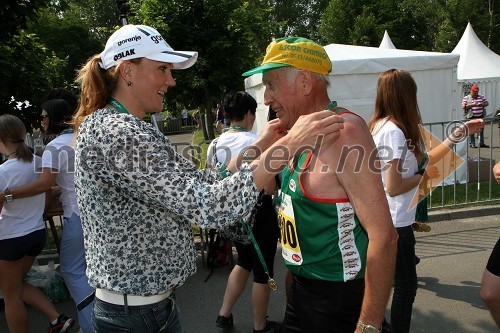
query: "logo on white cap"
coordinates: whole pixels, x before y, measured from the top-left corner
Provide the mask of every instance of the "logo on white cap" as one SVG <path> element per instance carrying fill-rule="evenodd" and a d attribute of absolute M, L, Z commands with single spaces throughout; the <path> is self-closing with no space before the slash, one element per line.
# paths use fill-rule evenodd
<path fill-rule="evenodd" d="M 197 61 L 198 53 L 193 51 L 174 51 L 158 32 L 158 31 L 151 27 L 143 25 L 127 25 L 122 27 L 111 35 L 107 42 L 104 50 L 101 54 L 101 58 L 100 67 L 106 70 L 116 65 L 119 60 L 127 60 L 145 57 L 151 60 L 162 62 L 172 63 L 174 69 L 185 69 L 190 67 Z"/>

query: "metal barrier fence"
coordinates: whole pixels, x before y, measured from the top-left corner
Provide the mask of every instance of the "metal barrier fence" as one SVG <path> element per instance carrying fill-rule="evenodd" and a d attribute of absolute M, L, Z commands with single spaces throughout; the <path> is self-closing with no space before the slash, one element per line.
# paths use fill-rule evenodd
<path fill-rule="evenodd" d="M 462 165 L 454 170 L 446 179 L 444 183 L 434 189 L 429 195 L 428 204 L 430 210 L 445 208 L 459 207 L 477 204 L 494 203 L 500 203 L 500 185 L 496 184 L 492 171 L 494 164 L 500 160 L 500 124 L 497 118 L 485 118 L 484 140 L 488 148 L 479 147 L 479 138 L 475 139 L 479 148 L 470 148 L 467 139 L 458 144 L 453 148 L 454 152 L 464 160 Z M 173 143 L 174 149 L 183 156 L 191 160 L 199 167 L 199 162 L 202 154 L 207 154 L 201 147 L 211 142 L 207 141 L 198 146 L 194 146 L 186 142 Z M 436 122 L 423 124 L 427 131 L 440 139 L 445 138 L 457 122 Z"/>
<path fill-rule="evenodd" d="M 192 132 L 196 129 L 197 125 L 195 120 L 191 117 L 187 118 L 188 119 L 176 118 L 164 117 L 158 114 L 151 117 L 151 123 L 161 132 L 165 135 L 172 134 L 177 134 L 181 133 Z"/>
<path fill-rule="evenodd" d="M 480 147 L 480 134 L 477 134 L 475 140 L 477 149 L 470 146 L 470 138 L 465 139 L 454 147 L 453 151 L 463 159 L 463 165 L 454 169 L 451 175 L 446 179 L 444 183 L 434 189 L 429 195 L 428 204 L 430 210 L 443 208 L 460 207 L 475 204 L 495 203 L 500 201 L 500 185 L 497 185 L 492 173 L 492 169 L 496 162 L 500 161 L 500 123 L 498 118 L 485 118 L 484 143 L 487 147 Z M 447 137 L 452 130 L 456 122 L 438 122 L 423 124 L 426 130 L 441 139 Z"/>

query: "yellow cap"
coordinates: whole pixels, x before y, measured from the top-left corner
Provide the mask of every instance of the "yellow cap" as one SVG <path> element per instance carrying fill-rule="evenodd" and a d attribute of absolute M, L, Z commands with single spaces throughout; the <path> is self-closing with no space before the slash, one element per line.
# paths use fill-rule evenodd
<path fill-rule="evenodd" d="M 308 39 L 300 37 L 288 37 L 278 39 L 272 42 L 268 45 L 264 59 L 261 66 L 257 67 L 242 74 L 242 76 L 248 76 L 269 70 L 287 66 L 291 66 L 303 70 L 307 70 L 316 73 L 326 75 L 331 71 L 332 67 L 331 62 L 326 52 L 322 46 Z"/>

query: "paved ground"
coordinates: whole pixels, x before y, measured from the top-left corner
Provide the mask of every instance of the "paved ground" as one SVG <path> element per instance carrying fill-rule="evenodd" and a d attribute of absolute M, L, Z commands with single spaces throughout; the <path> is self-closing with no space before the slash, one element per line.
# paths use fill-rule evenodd
<path fill-rule="evenodd" d="M 431 233 L 417 233 L 417 252 L 422 262 L 418 265 L 419 287 L 415 304 L 411 332 L 499 332 L 479 296 L 479 290 L 482 273 L 492 248 L 500 235 L 500 206 L 495 215 L 489 216 L 431 222 L 432 229 Z M 198 261 L 198 272 L 187 280 L 184 286 L 177 290 L 177 296 L 185 330 L 188 333 L 221 332 L 213 325 L 220 307 L 229 270 L 229 266 L 216 269 L 208 282 L 203 282 L 210 271 L 201 264 L 201 256 Z M 235 325 L 233 332 L 250 332 L 252 328 L 250 283 L 234 309 Z M 285 270 L 278 253 L 275 268 L 279 290 L 271 295 L 269 315 L 272 320 L 282 319 L 285 305 L 283 282 Z M 41 314 L 33 309 L 29 309 L 30 333 L 45 332 L 47 321 Z M 75 314 L 73 301 L 55 304 L 59 310 L 70 315 Z M 7 332 L 5 317 L 0 312 L 0 332 Z"/>
<path fill-rule="evenodd" d="M 500 235 L 500 205 L 485 207 L 478 207 L 456 211 L 452 214 L 448 212 L 431 212 L 431 220 L 432 231 L 428 233 L 417 233 L 417 253 L 422 260 L 418 266 L 419 288 L 414 308 L 411 332 L 446 332 L 468 333 L 499 332 L 479 296 L 479 291 L 482 274 L 492 248 Z M 219 333 L 214 324 L 222 299 L 230 267 L 216 269 L 208 282 L 203 282 L 210 271 L 203 266 L 199 255 L 197 273 L 186 281 L 185 285 L 177 290 L 177 297 L 186 333 Z M 279 285 L 279 290 L 272 294 L 268 313 L 271 320 L 280 320 L 284 314 L 285 302 L 283 283 L 285 270 L 278 252 L 275 267 L 275 278 Z M 251 332 L 252 328 L 250 283 L 234 309 L 235 327 L 231 332 Z M 47 321 L 40 313 L 33 309 L 29 309 L 30 333 L 46 332 Z M 69 315 L 75 316 L 75 309 L 72 300 L 55 305 L 59 310 Z M 3 312 L 0 312 L 0 333 L 8 332 Z M 189 134 L 184 141 L 190 142 Z M 451 217 L 456 219 L 447 220 Z"/>

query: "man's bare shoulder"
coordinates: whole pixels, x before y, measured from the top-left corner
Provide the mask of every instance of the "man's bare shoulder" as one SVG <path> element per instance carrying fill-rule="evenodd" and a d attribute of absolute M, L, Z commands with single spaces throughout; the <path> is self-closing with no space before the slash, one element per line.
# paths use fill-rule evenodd
<path fill-rule="evenodd" d="M 333 146 L 337 147 L 340 145 L 348 146 L 361 145 L 373 145 L 373 140 L 368 128 L 366 121 L 355 113 L 347 112 L 340 115 L 344 118 L 344 128 L 340 131 L 340 136 Z"/>

